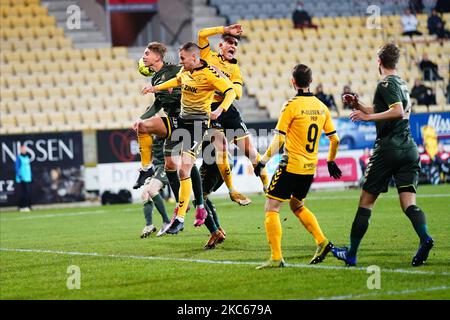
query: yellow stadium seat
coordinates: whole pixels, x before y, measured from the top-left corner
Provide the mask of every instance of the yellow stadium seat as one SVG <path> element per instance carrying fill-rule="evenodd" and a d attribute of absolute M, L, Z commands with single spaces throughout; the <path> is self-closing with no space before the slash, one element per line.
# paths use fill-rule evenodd
<path fill-rule="evenodd" d="M 117 82 L 116 76 L 116 72 L 106 71 L 101 73 L 100 74 L 100 78 L 103 84 L 113 84 Z M 119 77 L 120 79 L 120 74 Z"/>
<path fill-rule="evenodd" d="M 128 51 L 126 47 L 113 47 L 112 50 L 112 54 L 113 52 L 114 59 L 118 59 L 127 58 L 128 56 Z"/>
<path fill-rule="evenodd" d="M 67 73 L 55 74 L 52 75 L 55 85 L 62 88 L 71 86 L 70 79 L 70 73 L 69 73 L 65 72 Z"/>
<path fill-rule="evenodd" d="M 151 105 L 153 103 L 154 99 L 154 95 L 138 95 L 134 98 L 136 99 L 137 106 L 140 106 L 144 108 Z"/>
<path fill-rule="evenodd" d="M 85 78 L 83 73 L 70 73 L 69 75 L 70 83 L 71 85 L 76 86 L 80 86 L 85 84 L 86 82 Z"/>
<path fill-rule="evenodd" d="M 118 110 L 113 110 L 114 114 L 115 122 L 122 124 L 130 124 L 127 122 L 131 121 L 130 117 L 128 113 L 128 110 L 124 109 L 116 109 Z"/>
<path fill-rule="evenodd" d="M 129 108 L 136 107 L 137 105 L 133 96 L 120 96 L 119 98 L 120 102 L 120 106 L 123 108 Z"/>
<path fill-rule="evenodd" d="M 16 100 L 14 101 L 10 101 L 6 102 L 6 105 L 9 113 L 12 114 L 16 114 L 23 113 L 24 111 L 23 106 L 24 102 Z"/>
<path fill-rule="evenodd" d="M 25 113 L 30 114 L 38 113 L 42 110 L 40 110 L 40 105 L 39 101 L 31 100 L 24 103 L 24 105 Z"/>
<path fill-rule="evenodd" d="M 17 11 L 19 16 L 33 16 L 33 12 L 32 7 L 29 6 L 17 5 L 15 7 Z"/>
<path fill-rule="evenodd" d="M 19 40 L 21 41 L 16 41 L 12 42 L 13 50 L 17 51 L 22 50 L 28 50 L 28 45 L 27 41 L 23 40 Z"/>
<path fill-rule="evenodd" d="M 56 100 L 54 99 L 45 99 L 47 100 L 43 100 L 39 101 L 40 108 L 42 111 L 43 112 L 48 113 L 52 113 L 57 111 Z"/>
<path fill-rule="evenodd" d="M 55 26 L 56 24 L 56 18 L 52 16 L 46 15 L 48 16 L 42 16 L 36 17 L 36 20 L 39 20 L 40 26 L 44 27 L 51 26 Z"/>
<path fill-rule="evenodd" d="M 50 87 L 48 88 L 47 89 L 48 97 L 51 99 L 58 99 L 62 97 L 63 93 L 61 88 L 57 87 Z"/>
<path fill-rule="evenodd" d="M 61 96 L 63 95 L 58 95 L 60 96 L 55 97 L 55 105 L 58 111 L 64 112 L 68 112 L 72 111 L 72 107 L 73 107 L 71 99 L 68 99 Z"/>
<path fill-rule="evenodd" d="M 13 89 L 20 88 L 23 86 L 22 81 L 22 77 L 20 76 L 11 76 L 7 77 L 2 77 L 2 80 L 5 80 L 6 84 L 9 89 Z M 3 88 L 2 89 L 3 91 Z"/>
<path fill-rule="evenodd" d="M 278 21 L 280 28 L 287 30 L 291 29 L 293 28 L 293 24 L 292 20 L 287 18 L 282 18 L 284 19 L 278 19 Z"/>
<path fill-rule="evenodd" d="M 0 118 L 0 126 L 2 129 L 14 127 L 17 125 L 16 120 L 16 116 L 13 114 L 2 114 L 2 115 Z"/>
<path fill-rule="evenodd" d="M 111 48 L 99 48 L 97 49 L 96 50 L 96 55 L 98 58 L 99 59 L 112 59 L 113 57 L 113 53 Z"/>
<path fill-rule="evenodd" d="M 104 97 L 103 99 L 104 105 L 106 109 L 114 110 L 116 109 L 120 109 L 120 101 L 118 97 L 111 96 L 109 97 Z"/>
<path fill-rule="evenodd" d="M 97 60 L 98 58 L 97 54 L 97 50 L 92 48 L 87 48 L 89 49 L 82 49 L 81 51 L 82 55 L 85 60 Z"/>
<path fill-rule="evenodd" d="M 62 72 L 70 74 L 76 73 L 76 67 L 74 63 L 72 62 L 67 62 L 69 61 L 63 62 L 65 61 L 60 61 L 59 64 L 60 68 L 62 71 Z"/>
<path fill-rule="evenodd" d="M 73 123 L 71 124 L 76 124 L 81 122 L 81 117 L 80 115 L 81 113 L 77 111 L 65 111 L 61 110 L 65 115 L 66 121 L 68 124 Z"/>
<path fill-rule="evenodd" d="M 52 112 L 50 119 L 51 124 L 57 128 L 60 128 L 66 125 L 65 116 L 63 112 Z"/>
<path fill-rule="evenodd" d="M 37 81 L 39 86 L 42 87 L 47 88 L 56 86 L 55 85 L 55 84 L 52 76 L 48 74 L 42 74 L 44 75 L 34 76 L 37 77 Z M 30 80 L 30 85 L 33 81 L 35 80 Z M 25 82 L 25 79 L 24 80 Z"/>
<path fill-rule="evenodd" d="M 40 0 L 26 0 L 24 1 L 26 5 L 30 6 L 32 5 L 36 6 L 40 5 Z"/>
<path fill-rule="evenodd" d="M 22 63 L 15 63 L 17 64 L 13 64 L 13 68 L 15 76 L 16 75 L 27 75 L 31 72 L 30 71 L 28 67 L 28 64 Z"/>
<path fill-rule="evenodd" d="M 91 110 L 101 110 L 105 109 L 104 102 L 102 98 L 100 97 L 89 97 L 88 100 L 89 106 Z"/>
<path fill-rule="evenodd" d="M 46 62 L 48 63 L 44 63 L 44 66 L 46 73 L 51 74 L 60 74 L 61 72 L 60 66 L 59 63 L 55 62 Z"/>
<path fill-rule="evenodd" d="M 98 121 L 96 111 L 86 111 L 81 113 L 82 123 L 83 127 L 90 129 L 94 128 Z"/>
<path fill-rule="evenodd" d="M 72 48 L 73 46 L 72 40 L 68 38 L 58 37 L 57 40 L 58 45 L 59 49 L 63 49 Z"/>
<path fill-rule="evenodd" d="M 79 97 L 79 95 L 78 88 L 73 86 L 65 86 L 67 87 L 62 87 L 63 94 L 65 98 L 75 98 Z"/>
<path fill-rule="evenodd" d="M 91 72 L 92 68 L 90 63 L 86 61 L 75 61 L 75 65 L 78 72 Z"/>
<path fill-rule="evenodd" d="M 253 32 L 254 32 L 258 30 L 262 30 L 266 29 L 265 23 L 265 19 L 253 19 L 249 21 Z"/>
<path fill-rule="evenodd" d="M 111 95 L 110 88 L 108 85 L 98 85 L 94 87 L 94 91 L 95 90 L 97 96 L 109 96 Z"/>
<path fill-rule="evenodd" d="M 33 116 L 33 121 L 36 128 L 38 128 L 41 126 L 47 126 L 49 122 L 48 117 L 46 113 L 34 113 Z"/>
<path fill-rule="evenodd" d="M 48 11 L 47 7 L 38 5 L 31 5 L 29 6 L 32 10 L 32 12 L 34 16 L 43 16 L 48 15 Z"/>
<path fill-rule="evenodd" d="M 71 102 L 73 106 L 74 110 L 81 111 L 89 110 L 90 108 L 88 98 L 90 96 L 82 96 L 80 97 L 71 99 Z"/>
<path fill-rule="evenodd" d="M 51 52 L 52 60 L 55 61 L 67 61 L 68 57 L 65 50 L 55 50 Z"/>
<path fill-rule="evenodd" d="M 123 84 L 112 84 L 114 85 L 110 85 L 110 88 L 112 95 L 119 96 L 128 94 L 127 93 L 127 89 L 125 85 Z"/>
<path fill-rule="evenodd" d="M 43 88 L 33 88 L 31 89 L 30 89 L 32 97 L 36 100 L 40 100 L 47 99 L 47 94 L 45 89 Z"/>

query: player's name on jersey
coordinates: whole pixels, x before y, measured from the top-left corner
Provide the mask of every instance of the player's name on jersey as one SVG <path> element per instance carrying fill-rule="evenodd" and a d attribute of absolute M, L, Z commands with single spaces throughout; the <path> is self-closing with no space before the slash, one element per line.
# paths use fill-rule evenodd
<path fill-rule="evenodd" d="M 301 113 L 303 115 L 322 115 L 326 112 L 323 110 L 302 110 Z"/>

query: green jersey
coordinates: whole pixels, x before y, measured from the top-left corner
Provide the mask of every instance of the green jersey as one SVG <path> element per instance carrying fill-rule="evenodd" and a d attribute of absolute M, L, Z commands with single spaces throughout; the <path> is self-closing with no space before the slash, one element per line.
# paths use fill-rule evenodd
<path fill-rule="evenodd" d="M 411 104 L 406 82 L 397 75 L 388 76 L 378 83 L 373 101 L 374 111 L 376 113 L 380 113 L 386 111 L 396 103 L 401 103 L 404 110 L 404 115 L 403 119 L 377 121 L 376 126 L 377 136 L 375 144 L 375 149 L 404 149 L 413 147 L 417 147 L 411 135 L 409 124 L 409 120 L 411 109 Z"/>
<path fill-rule="evenodd" d="M 171 93 L 167 90 L 160 91 L 155 94 L 155 101 L 153 105 L 147 108 L 145 112 L 141 117 L 142 119 L 146 119 L 151 117 L 156 114 L 159 110 L 163 109 L 166 114 L 171 117 L 177 117 L 179 114 L 181 109 L 180 105 L 181 93 L 181 89 L 178 87 L 173 89 Z M 180 70 L 182 66 L 175 65 L 165 62 L 163 66 L 159 71 L 154 73 L 151 80 L 152 86 L 155 86 L 167 81 L 168 80 L 175 77 Z"/>

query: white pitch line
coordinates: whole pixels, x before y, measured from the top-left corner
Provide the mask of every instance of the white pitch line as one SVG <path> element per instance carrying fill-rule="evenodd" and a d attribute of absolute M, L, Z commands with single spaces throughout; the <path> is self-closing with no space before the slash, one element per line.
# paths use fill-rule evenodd
<path fill-rule="evenodd" d="M 195 259 L 185 258 L 173 258 L 169 257 L 147 256 L 125 255 L 93 253 L 73 252 L 51 250 L 29 249 L 7 248 L 0 248 L 0 251 L 11 252 L 47 253 L 50 254 L 69 255 L 86 256 L 92 256 L 104 258 L 120 258 L 125 259 L 148 260 L 170 261 L 199 263 L 210 264 L 235 265 L 258 265 L 262 262 L 242 261 L 218 260 Z M 361 271 L 366 272 L 367 269 L 363 267 L 348 268 L 348 267 L 301 264 L 286 264 L 286 267 L 294 268 L 313 269 L 339 270 L 352 271 Z M 450 272 L 439 272 L 419 270 L 395 269 L 381 269 L 381 272 L 390 273 L 415 274 L 422 275 L 445 276 L 450 276 Z"/>
<path fill-rule="evenodd" d="M 24 216 L 15 217 L 9 218 L 4 218 L 0 219 L 0 221 L 4 222 L 5 221 L 17 221 L 22 220 L 37 219 L 41 219 L 59 217 L 77 216 L 82 215 L 100 214 L 109 212 L 106 210 L 94 210 L 96 211 L 92 211 L 74 212 L 53 214 L 37 215 L 31 214 Z"/>
<path fill-rule="evenodd" d="M 353 195 L 351 196 L 309 196 L 304 200 L 329 200 L 342 199 L 346 200 L 351 199 L 359 199 L 361 195 Z M 417 194 L 416 197 L 419 198 L 446 198 L 450 197 L 450 194 Z M 380 199 L 385 198 L 394 199 L 398 199 L 398 195 L 380 195 Z M 311 193 L 314 194 L 316 193 Z"/>
<path fill-rule="evenodd" d="M 419 289 L 408 289 L 400 291 L 394 291 L 380 292 L 380 291 L 368 293 L 367 294 L 347 295 L 338 296 L 324 297 L 317 298 L 316 300 L 339 300 L 354 299 L 367 297 L 380 296 L 385 296 L 383 295 L 392 296 L 396 295 L 409 294 L 423 292 L 439 291 L 446 290 L 450 290 L 450 286 L 438 286 L 440 287 L 435 287 Z"/>

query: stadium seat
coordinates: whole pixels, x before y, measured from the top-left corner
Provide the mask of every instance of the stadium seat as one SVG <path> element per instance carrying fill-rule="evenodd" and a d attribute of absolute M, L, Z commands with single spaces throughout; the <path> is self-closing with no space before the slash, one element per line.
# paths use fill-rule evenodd
<path fill-rule="evenodd" d="M 63 92 L 63 96 L 66 98 L 78 98 L 79 96 L 78 88 L 73 86 L 65 86 L 67 87 L 62 87 Z"/>
<path fill-rule="evenodd" d="M 33 88 L 29 91 L 31 91 L 32 98 L 35 100 L 40 100 L 47 99 L 47 93 L 45 89 L 43 88 Z"/>
<path fill-rule="evenodd" d="M 47 100 L 43 100 L 39 101 L 40 108 L 42 111 L 43 112 L 49 114 L 47 113 L 52 113 L 52 114 L 57 111 L 57 107 L 56 100 L 54 99 L 45 99 Z M 51 115 L 50 118 L 51 119 L 53 115 Z"/>
<path fill-rule="evenodd" d="M 55 86 L 54 77 L 53 79 L 52 75 L 46 74 L 42 74 L 44 75 L 38 75 L 34 76 L 35 80 L 36 78 L 40 87 L 44 87 L 48 88 L 53 87 Z M 25 78 L 27 78 L 26 76 Z"/>
<path fill-rule="evenodd" d="M 101 110 L 105 109 L 105 107 L 103 99 L 100 97 L 90 97 L 89 99 L 88 97 L 89 105 L 90 109 L 93 110 Z"/>
<path fill-rule="evenodd" d="M 70 100 L 74 110 L 78 111 L 83 112 L 87 110 L 90 110 L 90 107 L 88 99 L 83 96 L 79 97 L 81 98 L 73 98 L 68 100 Z"/>
<path fill-rule="evenodd" d="M 54 97 L 55 99 L 55 105 L 58 111 L 63 112 L 70 112 L 74 109 L 71 107 L 73 107 L 71 99 L 64 98 L 60 96 L 56 97 Z"/>
<path fill-rule="evenodd" d="M 80 73 L 72 73 L 74 74 L 69 74 L 69 76 L 70 84 L 76 86 L 82 86 L 86 83 L 85 79 L 84 74 Z"/>
<path fill-rule="evenodd" d="M 53 80 L 56 86 L 61 87 L 66 87 L 71 86 L 70 79 L 70 74 L 69 74 L 66 72 L 59 74 L 52 74 Z M 66 71 L 65 69 L 64 71 Z"/>
<path fill-rule="evenodd" d="M 114 59 L 118 59 L 127 58 L 128 56 L 128 51 L 126 47 L 113 47 L 112 50 L 112 54 L 113 52 Z"/>

